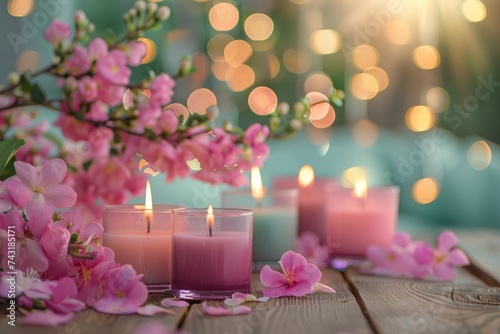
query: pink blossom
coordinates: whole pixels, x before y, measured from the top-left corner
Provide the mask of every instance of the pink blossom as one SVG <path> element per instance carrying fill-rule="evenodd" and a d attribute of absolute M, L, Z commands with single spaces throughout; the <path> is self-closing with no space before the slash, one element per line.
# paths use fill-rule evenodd
<path fill-rule="evenodd" d="M 50 326 L 48 327 L 58 326 L 69 322 L 74 318 L 74 313 L 58 314 L 50 310 L 42 311 L 37 310 L 33 310 L 26 315 L 22 318 L 22 322 L 24 325 L 43 326 Z"/>
<path fill-rule="evenodd" d="M 108 53 L 108 46 L 106 42 L 101 38 L 99 37 L 95 37 L 89 44 L 88 48 L 89 52 L 89 56 L 90 56 L 92 60 L 96 60 L 107 55 Z"/>
<path fill-rule="evenodd" d="M 112 50 L 109 54 L 103 57 L 99 58 L 96 68 L 96 73 L 112 84 L 123 85 L 128 84 L 131 71 L 126 65 L 126 59 L 125 55 L 122 51 L 116 50 Z"/>
<path fill-rule="evenodd" d="M 311 293 L 322 276 L 321 272 L 316 265 L 310 263 L 301 255 L 292 251 L 287 251 L 282 256 L 279 262 L 283 273 L 272 270 L 270 266 L 266 265 L 260 272 L 260 279 L 262 283 L 266 288 L 264 291 L 264 296 L 275 298 L 283 296 L 302 296 Z"/>
<path fill-rule="evenodd" d="M 87 49 L 79 45 L 76 45 L 73 52 L 64 64 L 64 69 L 72 76 L 77 76 L 85 73 L 89 71 L 91 66 L 91 59 L 88 53 Z"/>
<path fill-rule="evenodd" d="M 69 25 L 62 21 L 58 19 L 54 19 L 48 27 L 44 31 L 44 37 L 52 46 L 56 47 L 62 42 L 70 38 L 71 33 Z"/>
<path fill-rule="evenodd" d="M 161 114 L 155 123 L 156 126 L 155 129 L 157 133 L 161 133 L 165 132 L 169 134 L 175 133 L 178 127 L 179 123 L 179 119 L 172 110 L 168 109 L 162 111 Z"/>
<path fill-rule="evenodd" d="M 85 116 L 87 119 L 98 122 L 102 122 L 108 120 L 108 115 L 109 107 L 104 103 L 99 100 L 96 100 L 91 106 L 89 111 Z"/>
<path fill-rule="evenodd" d="M 175 82 L 169 75 L 165 74 L 160 74 L 154 79 L 150 85 L 151 96 L 150 99 L 151 103 L 159 106 L 168 104 L 172 101 L 172 97 L 174 93 Z"/>
<path fill-rule="evenodd" d="M 269 135 L 269 128 L 266 126 L 262 126 L 261 124 L 255 123 L 250 126 L 245 132 L 244 137 L 245 144 L 248 146 L 251 151 L 251 156 L 246 158 L 250 162 L 256 162 L 260 166 L 264 159 L 268 156 L 269 152 L 269 147 L 266 142 Z"/>
<path fill-rule="evenodd" d="M 3 181 L 0 181 L 0 212 L 8 211 L 14 206 L 20 208 L 26 206 L 30 201 L 32 196 L 32 192 L 27 188 L 23 185 L 18 177 L 13 176 Z"/>
<path fill-rule="evenodd" d="M 82 100 L 86 102 L 93 102 L 97 97 L 97 86 L 93 79 L 89 76 L 85 76 L 79 81 L 77 86 L 77 90 Z"/>
<path fill-rule="evenodd" d="M 111 107 L 117 106 L 121 104 L 123 99 L 123 95 L 125 94 L 125 87 L 123 86 L 115 85 L 109 82 L 104 78 L 98 75 L 94 75 L 94 79 L 96 83 L 98 91 L 98 99 Z"/>
<path fill-rule="evenodd" d="M 328 262 L 329 252 L 327 247 L 321 246 L 319 238 L 316 234 L 310 231 L 304 231 L 299 237 L 296 243 L 296 251 L 300 254 L 304 256 L 309 262 L 323 268 L 327 266 Z"/>
<path fill-rule="evenodd" d="M 81 215 L 79 211 L 68 211 L 64 212 L 60 215 L 60 219 L 58 223 L 61 226 L 67 229 L 70 233 L 74 233 L 78 231 L 80 229 L 81 223 Z"/>
<path fill-rule="evenodd" d="M 50 299 L 45 301 L 47 308 L 59 314 L 64 314 L 71 313 L 75 311 L 79 311 L 85 309 L 85 304 L 77 299 L 77 289 L 74 281 L 71 278 L 65 277 L 56 282 L 56 285 L 52 286 L 52 291 Z"/>
<path fill-rule="evenodd" d="M 162 110 L 160 106 L 155 104 L 149 103 L 147 104 L 139 105 L 138 109 L 137 109 L 139 113 L 139 120 L 142 125 L 147 126 L 153 126 L 161 114 Z"/>
<path fill-rule="evenodd" d="M 36 299 L 50 299 L 50 292 L 45 283 L 41 281 L 36 271 L 32 269 L 27 270 L 26 274 L 20 270 L 14 270 L 15 275 L 8 273 L 0 273 L 1 278 L 0 281 L 0 297 L 8 298 L 10 284 L 15 280 L 16 289 L 15 293 L 16 297 L 20 296 L 25 295 L 29 298 Z"/>
<path fill-rule="evenodd" d="M 132 41 L 128 43 L 129 44 L 123 46 L 122 49 L 125 53 L 127 61 L 127 64 L 133 66 L 139 66 L 141 63 L 142 59 L 146 54 L 146 50 L 147 52 L 146 46 L 143 42 L 139 41 Z"/>
<path fill-rule="evenodd" d="M 33 192 L 34 200 L 59 208 L 70 207 L 76 202 L 76 193 L 72 188 L 66 185 L 57 184 L 63 180 L 67 172 L 67 168 L 65 162 L 60 159 L 52 159 L 44 163 L 41 167 L 37 168 L 29 164 L 17 160 L 14 164 L 16 172 L 23 185 Z"/>
<path fill-rule="evenodd" d="M 178 308 L 187 307 L 190 305 L 186 301 L 178 299 L 177 299 L 166 298 L 161 301 L 161 305 L 165 307 L 173 307 Z"/>
<path fill-rule="evenodd" d="M 64 259 L 67 254 L 70 237 L 69 231 L 65 228 L 57 224 L 51 224 L 47 225 L 43 234 L 40 239 L 40 244 L 49 260 L 60 261 Z"/>
<path fill-rule="evenodd" d="M 103 296 L 95 303 L 94 308 L 100 312 L 114 314 L 128 314 L 135 313 L 139 307 L 147 300 L 148 292 L 144 283 L 140 281 L 142 275 L 137 275 L 135 271 L 131 265 L 123 265 L 112 269 L 107 273 L 103 291 Z"/>

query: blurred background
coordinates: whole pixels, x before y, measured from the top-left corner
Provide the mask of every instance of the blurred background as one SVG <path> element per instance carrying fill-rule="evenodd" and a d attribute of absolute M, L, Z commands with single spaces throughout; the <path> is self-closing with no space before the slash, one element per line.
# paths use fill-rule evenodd
<path fill-rule="evenodd" d="M 174 100 L 184 104 L 194 89 L 206 87 L 216 95 L 221 114 L 219 121 L 231 120 L 242 126 L 255 122 L 268 122 L 258 109 L 249 108 L 249 96 L 259 99 L 275 99 L 293 104 L 309 92 L 316 91 L 329 95 L 334 87 L 346 91 L 345 104 L 301 131 L 299 135 L 287 140 L 271 142 L 271 154 L 262 171 L 264 183 L 269 186 L 273 177 L 284 174 L 296 175 L 303 164 L 311 164 L 318 175 L 339 177 L 347 184 L 361 174 L 367 175 L 369 185 L 398 184 L 401 188 L 400 218 L 404 228 L 425 224 L 431 226 L 500 226 L 500 149 L 500 115 L 500 55 L 499 2 L 492 0 L 245 0 L 239 1 L 165 0 L 158 3 L 170 7 L 172 15 L 161 28 L 146 35 L 142 40 L 149 48 L 142 67 L 135 70 L 134 77 L 141 78 L 150 70 L 174 74 L 182 55 L 192 54 L 197 73 L 177 83 Z M 82 9 L 96 26 L 98 35 L 123 32 L 122 15 L 134 4 L 133 0 L 112 1 L 82 0 L 5 0 L 0 17 L 0 60 L 0 83 L 5 84 L 7 75 L 12 71 L 35 70 L 51 61 L 50 47 L 42 38 L 43 30 L 55 16 L 70 23 L 73 11 Z M 210 203 L 218 206 L 222 186 L 212 186 L 191 180 L 179 180 L 167 185 L 163 176 L 152 178 L 154 202 L 206 207 Z M 42 118 L 55 118 L 54 113 L 46 111 L 41 113 Z M 261 85 L 270 89 L 254 90 Z"/>

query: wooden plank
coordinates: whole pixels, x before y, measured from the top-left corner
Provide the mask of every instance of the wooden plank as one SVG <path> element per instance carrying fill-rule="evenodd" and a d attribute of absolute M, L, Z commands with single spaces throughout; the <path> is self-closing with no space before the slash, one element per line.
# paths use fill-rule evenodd
<path fill-rule="evenodd" d="M 358 294 L 369 318 L 375 323 L 376 331 L 380 333 L 499 333 L 500 323 L 500 289 L 476 285 L 458 284 L 451 282 L 442 282 L 361 275 L 349 269 L 346 275 L 348 281 L 352 285 L 354 293 Z"/>
<path fill-rule="evenodd" d="M 246 303 L 254 310 L 248 315 L 217 317 L 210 317 L 203 314 L 200 305 L 192 305 L 185 322 L 185 329 L 192 333 L 214 333 L 218 334 L 229 333 L 285 333 L 289 334 L 346 332 L 351 333 L 371 333 L 370 327 L 361 312 L 354 297 L 349 291 L 340 274 L 330 269 L 323 271 L 322 283 L 332 286 L 337 292 L 336 294 L 317 293 L 297 298 L 293 297 L 276 298 L 264 303 Z M 254 294 L 262 296 L 263 287 L 258 278 L 258 274 L 253 275 L 253 286 Z M 211 305 L 220 305 L 223 303 L 211 301 Z"/>
<path fill-rule="evenodd" d="M 459 239 L 459 247 L 464 250 L 473 263 L 477 266 L 477 269 L 483 271 L 494 278 L 496 281 L 486 283 L 492 286 L 500 286 L 500 230 L 496 229 L 490 229 L 488 230 L 458 230 L 457 235 Z"/>
<path fill-rule="evenodd" d="M 163 314 L 149 317 L 137 315 L 110 315 L 97 312 L 89 308 L 76 314 L 74 319 L 68 324 L 55 327 L 46 327 L 20 326 L 21 313 L 17 310 L 16 323 L 16 328 L 8 325 L 6 316 L 2 316 L 0 323 L 0 333 L 40 334 L 59 333 L 90 333 L 117 334 L 132 333 L 139 325 L 153 321 L 163 324 L 165 327 L 175 330 L 187 311 L 187 308 L 179 308 L 171 309 L 176 313 L 175 315 Z M 163 298 L 172 297 L 165 294 L 150 294 L 148 302 L 158 305 Z"/>

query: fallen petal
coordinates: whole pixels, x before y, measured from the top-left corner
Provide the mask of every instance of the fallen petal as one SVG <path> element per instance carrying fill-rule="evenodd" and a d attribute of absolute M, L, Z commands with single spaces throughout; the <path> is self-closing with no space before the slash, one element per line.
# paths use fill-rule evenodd
<path fill-rule="evenodd" d="M 270 300 L 270 297 L 261 297 L 257 299 L 259 302 L 266 302 Z"/>
<path fill-rule="evenodd" d="M 247 314 L 251 313 L 251 308 L 247 306 L 241 305 L 242 306 L 237 306 L 233 308 L 232 307 L 231 314 L 234 315 L 238 315 Z"/>
<path fill-rule="evenodd" d="M 67 323 L 71 321 L 74 315 L 73 313 L 61 314 L 57 314 L 50 310 L 42 311 L 35 310 L 29 313 L 21 320 L 23 325 L 46 326 L 56 326 Z"/>
<path fill-rule="evenodd" d="M 228 305 L 229 306 L 235 306 L 243 304 L 245 301 L 245 299 L 242 299 L 228 298 L 224 300 L 224 304 Z"/>
<path fill-rule="evenodd" d="M 234 299 L 246 299 L 246 297 L 250 295 L 251 296 L 250 294 L 240 293 L 242 292 L 237 292 L 232 295 L 233 300 Z"/>
<path fill-rule="evenodd" d="M 336 291 L 332 288 L 324 284 L 320 283 L 316 283 L 313 287 L 313 291 L 320 290 L 329 293 L 336 293 Z"/>
<path fill-rule="evenodd" d="M 137 309 L 137 313 L 140 315 L 147 316 L 152 316 L 159 313 L 175 314 L 176 313 L 172 311 L 156 305 L 150 304 L 146 305 Z"/>
<path fill-rule="evenodd" d="M 189 303 L 185 301 L 167 298 L 161 301 L 161 305 L 165 307 L 178 307 L 176 308 L 188 307 L 189 305 Z"/>
<path fill-rule="evenodd" d="M 215 316 L 227 315 L 231 313 L 231 310 L 227 308 L 223 307 L 213 306 L 209 306 L 207 301 L 204 301 L 201 305 L 203 312 L 208 315 Z"/>

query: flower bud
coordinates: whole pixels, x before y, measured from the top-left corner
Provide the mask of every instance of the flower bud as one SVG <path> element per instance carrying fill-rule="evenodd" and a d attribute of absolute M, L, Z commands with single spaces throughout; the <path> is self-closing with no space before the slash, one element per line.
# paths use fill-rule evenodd
<path fill-rule="evenodd" d="M 88 32 L 90 33 L 94 32 L 95 28 L 95 25 L 92 23 L 90 23 L 88 27 Z"/>
<path fill-rule="evenodd" d="M 289 104 L 285 102 L 282 102 L 278 104 L 277 109 L 276 109 L 279 115 L 283 116 L 287 115 L 290 109 Z"/>
<path fill-rule="evenodd" d="M 156 13 L 156 17 L 161 21 L 163 21 L 169 18 L 171 13 L 171 11 L 169 7 L 165 6 L 161 6 Z"/>
<path fill-rule="evenodd" d="M 19 83 L 20 77 L 18 73 L 16 72 L 10 72 L 8 75 L 8 81 L 9 85 L 15 85 Z"/>
<path fill-rule="evenodd" d="M 69 91 L 73 91 L 77 88 L 78 84 L 77 80 L 73 77 L 67 77 L 64 83 L 65 90 L 66 89 Z"/>
<path fill-rule="evenodd" d="M 300 130 L 302 127 L 302 122 L 298 119 L 292 119 L 290 123 L 291 128 L 296 131 Z"/>
<path fill-rule="evenodd" d="M 85 14 L 82 10 L 77 10 L 74 15 L 73 18 L 74 22 L 78 25 L 82 25 L 86 23 L 87 22 L 87 18 Z"/>
<path fill-rule="evenodd" d="M 216 119 L 219 115 L 219 108 L 215 105 L 211 105 L 206 109 L 206 113 L 207 119 L 211 121 Z"/>
<path fill-rule="evenodd" d="M 243 157 L 245 161 L 249 161 L 249 162 L 253 160 L 253 151 L 250 147 L 246 147 L 242 149 Z"/>
<path fill-rule="evenodd" d="M 135 8 L 139 11 L 144 11 L 146 9 L 146 5 L 145 1 L 141 0 L 140 0 L 135 3 Z"/>
<path fill-rule="evenodd" d="M 305 110 L 305 104 L 302 102 L 296 102 L 294 105 L 294 112 L 297 114 L 301 115 Z"/>
<path fill-rule="evenodd" d="M 179 64 L 179 73 L 182 75 L 186 75 L 190 73 L 192 69 L 193 65 L 192 61 L 192 57 L 188 55 L 186 55 L 182 57 Z"/>
<path fill-rule="evenodd" d="M 131 8 L 128 12 L 128 13 L 130 17 L 134 17 L 137 16 L 137 10 L 135 8 Z"/>
<path fill-rule="evenodd" d="M 233 126 L 232 122 L 228 121 L 226 121 L 223 126 L 223 129 L 227 132 L 232 132 L 233 130 Z"/>
<path fill-rule="evenodd" d="M 281 123 L 281 121 L 279 117 L 272 117 L 270 120 L 270 125 L 269 123 L 270 128 L 272 131 L 276 131 L 278 130 Z"/>
<path fill-rule="evenodd" d="M 148 11 L 153 12 L 154 12 L 158 9 L 158 5 L 157 4 L 152 2 L 148 2 L 147 7 Z"/>

